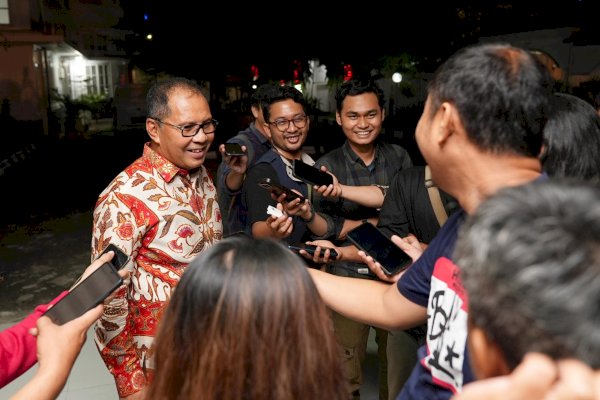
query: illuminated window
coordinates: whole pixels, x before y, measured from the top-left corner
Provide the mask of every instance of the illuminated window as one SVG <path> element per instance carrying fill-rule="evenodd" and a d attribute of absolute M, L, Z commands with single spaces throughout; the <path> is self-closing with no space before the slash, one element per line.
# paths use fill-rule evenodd
<path fill-rule="evenodd" d="M 98 62 L 96 63 L 91 63 L 86 66 L 86 78 L 87 94 L 110 94 L 109 86 L 111 79 L 111 75 L 110 66 L 106 63 Z"/>
<path fill-rule="evenodd" d="M 0 0 L 0 24 L 9 24 L 10 22 L 8 0 Z"/>

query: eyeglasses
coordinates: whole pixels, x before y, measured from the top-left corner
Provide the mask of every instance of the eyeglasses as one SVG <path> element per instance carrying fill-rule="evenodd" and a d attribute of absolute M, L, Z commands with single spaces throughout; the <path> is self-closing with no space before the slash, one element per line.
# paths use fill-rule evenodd
<path fill-rule="evenodd" d="M 170 126 L 179 130 L 183 137 L 193 137 L 202 129 L 203 133 L 208 135 L 214 133 L 218 124 L 218 120 L 212 119 L 200 124 L 192 124 L 181 126 L 176 125 L 163 121 L 159 118 L 149 117 L 161 123 Z"/>
<path fill-rule="evenodd" d="M 290 127 L 290 123 L 293 123 L 296 128 L 301 129 L 305 127 L 308 119 L 307 115 L 301 115 L 303 116 L 298 116 L 290 120 L 286 119 L 279 119 L 268 123 L 271 125 L 276 126 L 279 131 L 284 132 Z"/>

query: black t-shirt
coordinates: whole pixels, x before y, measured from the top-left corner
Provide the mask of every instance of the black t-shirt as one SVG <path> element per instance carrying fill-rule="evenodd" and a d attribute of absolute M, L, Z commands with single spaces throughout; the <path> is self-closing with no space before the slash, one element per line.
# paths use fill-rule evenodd
<path fill-rule="evenodd" d="M 440 227 L 431 203 L 425 183 L 425 166 L 414 166 L 400 171 L 395 175 L 388 190 L 379 215 L 378 227 L 388 236 L 395 234 L 403 237 L 412 232 L 421 242 L 429 243 L 437 233 Z M 449 216 L 460 207 L 454 198 L 441 190 L 440 195 L 445 209 Z"/>

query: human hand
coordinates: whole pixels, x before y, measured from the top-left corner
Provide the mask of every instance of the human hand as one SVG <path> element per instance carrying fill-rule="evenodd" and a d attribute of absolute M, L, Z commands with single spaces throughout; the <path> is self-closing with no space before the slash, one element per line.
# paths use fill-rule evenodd
<path fill-rule="evenodd" d="M 271 232 L 271 236 L 279 238 L 284 238 L 290 235 L 293 229 L 293 221 L 291 217 L 287 215 L 283 208 L 282 203 L 277 203 L 276 208 L 280 211 L 282 215 L 278 217 L 270 215 L 265 222 L 267 226 Z"/>
<path fill-rule="evenodd" d="M 246 173 L 248 165 L 248 155 L 237 156 L 239 155 L 227 155 L 225 149 L 225 144 L 221 144 L 218 149 L 221 154 L 223 161 L 228 165 L 231 170 L 238 174 L 242 175 Z M 248 151 L 247 150 L 246 146 L 242 145 L 241 147 L 244 152 Z"/>
<path fill-rule="evenodd" d="M 569 359 L 556 362 L 545 355 L 538 353 L 529 353 L 510 375 L 486 379 L 466 384 L 461 393 L 453 396 L 451 400 L 476 400 L 484 398 L 490 400 L 585 400 L 600 399 L 600 372 L 592 370 L 589 366 L 577 360 Z"/>
<path fill-rule="evenodd" d="M 56 399 L 64 387 L 74 363 L 86 339 L 87 332 L 91 325 L 101 316 L 104 305 L 100 304 L 77 318 L 62 325 L 55 325 L 48 316 L 41 316 L 36 323 L 36 328 L 31 328 L 30 333 L 37 337 L 36 344 L 39 367 L 31 380 L 16 393 L 12 399 Z"/>
<path fill-rule="evenodd" d="M 414 264 L 420 257 L 424 251 L 424 249 L 418 239 L 412 234 L 409 234 L 403 238 L 397 235 L 392 235 L 391 240 L 400 248 L 412 258 Z"/>
<path fill-rule="evenodd" d="M 284 210 L 288 215 L 299 216 L 305 220 L 310 219 L 314 211 L 314 210 L 310 202 L 306 200 L 296 199 L 289 201 L 285 202 L 285 194 L 279 197 Z M 296 193 L 300 193 L 295 190 L 292 190 Z"/>
<path fill-rule="evenodd" d="M 332 176 L 333 180 L 333 184 L 327 185 L 313 186 L 313 190 L 320 194 L 320 195 L 324 197 L 328 197 L 332 199 L 335 199 L 342 196 L 342 186 L 335 175 L 327 170 L 326 166 L 321 166 L 321 170 L 328 173 Z"/>
<path fill-rule="evenodd" d="M 341 250 L 337 247 L 331 242 L 327 240 L 317 240 L 305 242 L 306 244 L 313 245 L 317 246 L 313 254 L 311 254 L 305 250 L 300 250 L 299 254 L 305 258 L 319 264 L 324 264 L 333 261 L 341 259 Z M 332 249 L 336 252 L 338 256 L 333 258 L 332 254 Z"/>
<path fill-rule="evenodd" d="M 70 292 L 72 290 L 96 270 L 105 263 L 110 262 L 115 255 L 114 251 L 108 251 L 100 256 L 90 264 L 72 286 L 70 289 Z M 129 279 L 130 272 L 124 269 L 120 269 L 118 273 L 124 281 L 123 285 L 120 286 L 126 285 L 125 281 Z M 111 295 L 106 298 L 104 302 L 107 303 L 113 298 L 117 290 L 115 290 Z"/>
<path fill-rule="evenodd" d="M 391 275 L 385 273 L 380 263 L 361 249 L 357 253 L 361 259 L 378 278 L 383 281 L 393 283 L 397 282 L 405 271 Z M 420 246 L 420 243 L 415 236 L 412 235 L 402 238 L 397 235 L 392 235 L 391 240 L 394 244 L 400 248 L 410 256 L 414 263 L 421 255 L 423 251 Z"/>

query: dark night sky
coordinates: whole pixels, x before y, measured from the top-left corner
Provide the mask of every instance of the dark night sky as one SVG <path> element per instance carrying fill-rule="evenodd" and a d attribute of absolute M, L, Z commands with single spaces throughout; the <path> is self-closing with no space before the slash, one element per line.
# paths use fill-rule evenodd
<path fill-rule="evenodd" d="M 228 2 L 192 2 L 185 0 L 149 0 L 140 5 L 138 1 L 128 0 L 124 3 L 129 23 L 137 32 L 152 31 L 154 35 L 153 43 L 148 47 L 139 49 L 159 70 L 163 66 L 178 73 L 216 74 L 249 70 L 249 65 L 253 63 L 275 75 L 289 69 L 293 59 L 318 58 L 329 67 L 334 68 L 344 62 L 365 66 L 383 55 L 392 55 L 404 52 L 414 55 L 433 68 L 459 48 L 477 41 L 478 37 L 522 31 L 570 26 L 583 27 L 584 36 L 591 37 L 600 45 L 600 32 L 596 26 L 600 0 L 530 0 L 506 1 L 476 0 L 392 2 L 363 2 L 352 8 L 349 3 L 307 0 L 303 2 L 283 2 L 269 9 L 252 1 L 238 6 Z M 143 21 L 143 13 L 149 13 L 149 21 Z"/>

